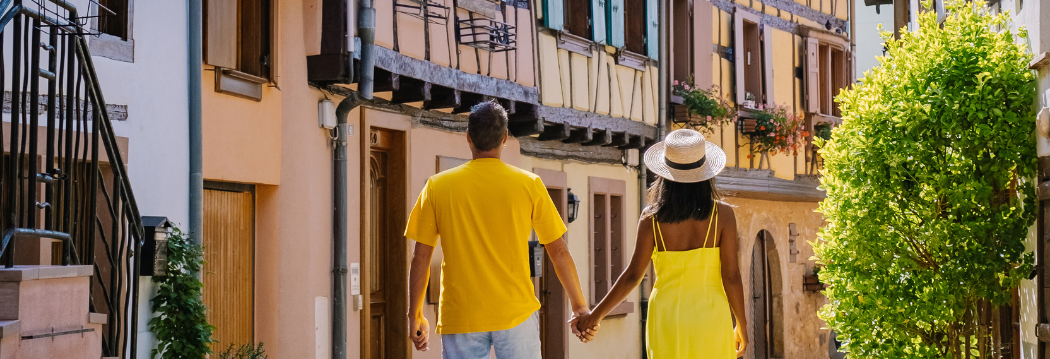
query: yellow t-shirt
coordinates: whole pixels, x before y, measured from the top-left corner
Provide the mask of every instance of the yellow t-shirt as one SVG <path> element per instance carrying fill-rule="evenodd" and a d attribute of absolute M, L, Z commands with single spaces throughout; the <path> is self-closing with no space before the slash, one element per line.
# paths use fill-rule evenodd
<path fill-rule="evenodd" d="M 548 244 L 565 234 L 566 228 L 543 183 L 537 175 L 504 163 L 498 159 L 487 158 L 474 160 L 431 177 L 420 194 L 410 216 L 405 233 L 406 238 L 434 247 L 440 235 L 443 254 L 437 333 L 446 334 L 497 331 L 515 327 L 540 308 L 530 276 L 528 246 L 529 236 L 534 229 L 541 244 Z"/>

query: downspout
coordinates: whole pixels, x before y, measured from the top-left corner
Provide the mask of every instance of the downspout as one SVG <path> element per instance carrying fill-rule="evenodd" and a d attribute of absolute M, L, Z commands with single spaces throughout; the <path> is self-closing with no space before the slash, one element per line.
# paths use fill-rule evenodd
<path fill-rule="evenodd" d="M 334 187 L 334 216 L 333 241 L 334 263 L 333 274 L 332 359 L 347 359 L 346 343 L 347 337 L 347 287 L 346 289 L 348 267 L 347 252 L 348 245 L 347 160 L 347 149 L 349 128 L 347 117 L 351 111 L 372 97 L 374 66 L 375 11 L 370 0 L 361 0 L 361 8 L 357 18 L 358 26 L 357 31 L 361 40 L 360 81 L 358 85 L 358 91 L 343 99 L 336 108 L 337 128 L 337 137 L 335 142 L 333 183 Z"/>
<path fill-rule="evenodd" d="M 658 0 L 658 115 L 656 130 L 656 141 L 662 141 L 666 132 L 669 98 L 668 94 L 669 88 L 668 78 L 669 74 L 669 27 L 669 0 Z M 646 204 L 647 185 L 646 187 L 647 171 L 640 152 L 639 171 L 639 202 L 640 208 L 644 209 Z M 641 320 L 643 324 L 641 330 L 642 344 L 642 358 L 646 358 L 647 354 L 644 344 L 646 340 L 645 324 L 648 315 L 646 306 L 639 310 L 643 313 Z M 644 289 L 646 284 L 644 278 L 639 292 L 641 305 L 647 306 L 649 299 Z"/>
<path fill-rule="evenodd" d="M 202 51 L 202 0 L 188 0 L 188 27 L 187 31 L 188 43 L 188 102 L 189 144 L 189 231 L 191 241 L 198 245 L 202 245 L 203 227 L 203 155 L 202 124 L 202 68 L 203 64 Z"/>

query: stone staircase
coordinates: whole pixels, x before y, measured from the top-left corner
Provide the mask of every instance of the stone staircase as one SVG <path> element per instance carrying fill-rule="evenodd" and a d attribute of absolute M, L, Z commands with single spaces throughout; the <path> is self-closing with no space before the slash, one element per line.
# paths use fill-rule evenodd
<path fill-rule="evenodd" d="M 52 358 L 75 359 L 100 359 L 102 354 L 102 331 L 107 317 L 103 314 L 89 312 L 91 278 L 94 270 L 92 266 L 84 265 L 58 266 L 40 265 L 17 265 L 12 268 L 0 268 L 0 359 L 21 359 Z"/>

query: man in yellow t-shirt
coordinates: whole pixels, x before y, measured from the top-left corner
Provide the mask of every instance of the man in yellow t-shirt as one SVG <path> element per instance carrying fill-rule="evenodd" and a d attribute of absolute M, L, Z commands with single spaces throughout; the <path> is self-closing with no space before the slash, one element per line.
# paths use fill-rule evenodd
<path fill-rule="evenodd" d="M 429 280 L 431 256 L 440 236 L 444 257 L 442 271 L 437 332 L 442 334 L 442 358 L 471 359 L 488 358 L 492 348 L 498 359 L 540 359 L 540 344 L 536 311 L 540 308 L 530 276 L 528 257 L 528 240 L 533 230 L 545 248 L 569 297 L 575 316 L 589 313 L 580 285 L 575 263 L 561 237 L 567 229 L 539 176 L 502 162 L 500 156 L 508 135 L 506 111 L 496 102 L 484 102 L 473 107 L 468 119 L 467 141 L 473 156 L 473 161 L 431 177 L 420 194 L 408 221 L 405 236 L 416 241 L 410 274 L 409 334 L 417 350 L 429 350 L 429 323 L 423 315 L 424 295 Z M 573 330 L 583 340 L 589 340 L 589 333 L 580 334 Z"/>

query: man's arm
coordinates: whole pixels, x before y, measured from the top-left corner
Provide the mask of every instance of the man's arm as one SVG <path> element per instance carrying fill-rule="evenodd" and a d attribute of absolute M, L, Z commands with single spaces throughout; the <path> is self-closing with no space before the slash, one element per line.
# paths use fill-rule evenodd
<path fill-rule="evenodd" d="M 551 260 L 560 281 L 568 296 L 575 316 L 591 313 L 583 293 L 579 279 L 578 272 L 573 259 L 563 239 L 560 238 L 545 245 L 546 251 Z M 573 326 L 573 331 L 576 331 L 575 326 Z"/>
<path fill-rule="evenodd" d="M 410 305 L 408 314 L 409 324 L 409 335 L 414 344 L 416 350 L 425 351 L 429 349 L 429 323 L 423 314 L 423 309 L 425 297 L 425 293 L 430 277 L 430 265 L 434 249 L 434 247 L 421 243 L 415 243 L 413 258 L 411 264 L 409 283 Z"/>

